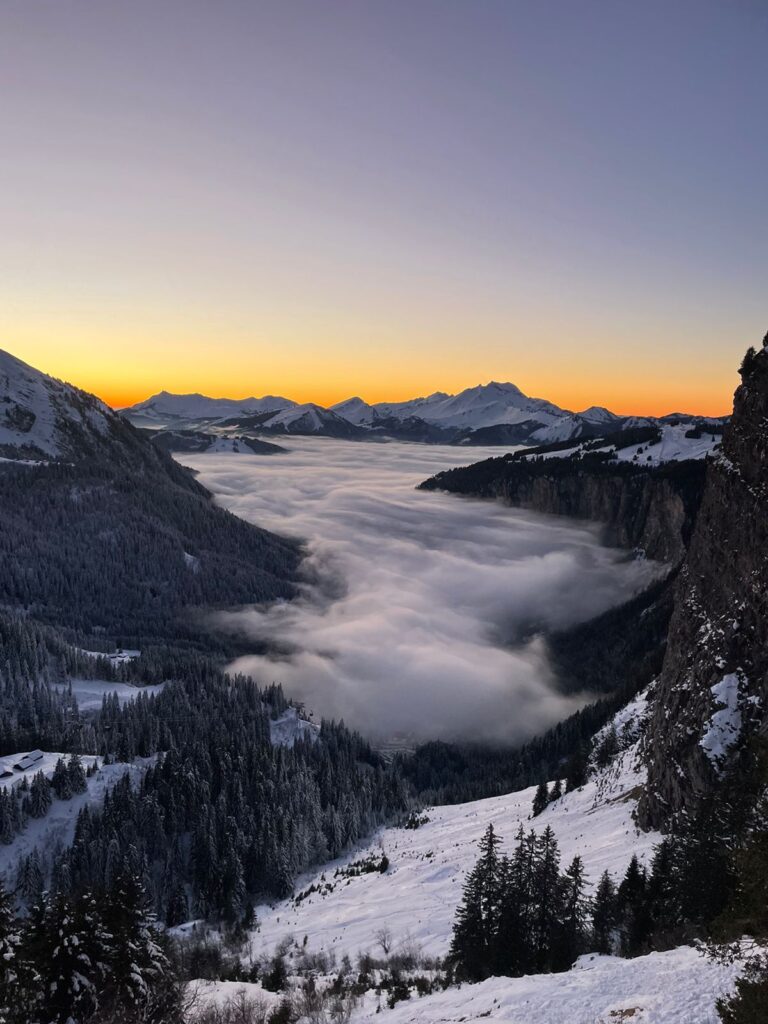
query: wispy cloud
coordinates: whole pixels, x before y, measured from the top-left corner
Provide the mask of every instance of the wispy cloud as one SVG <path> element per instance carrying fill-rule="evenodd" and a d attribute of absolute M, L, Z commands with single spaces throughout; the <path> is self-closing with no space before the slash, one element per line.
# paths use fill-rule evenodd
<path fill-rule="evenodd" d="M 541 730 L 583 703 L 584 698 L 559 694 L 537 631 L 586 619 L 630 595 L 655 572 L 655 567 L 601 546 L 595 527 L 514 510 L 499 504 L 413 490 L 416 484 L 439 469 L 484 457 L 487 452 L 398 444 L 373 445 L 303 438 L 290 441 L 291 453 L 277 457 L 203 455 L 184 457 L 228 509 L 271 530 L 306 538 L 309 549 L 302 595 L 291 603 L 222 615 L 223 624 L 253 638 L 255 649 L 270 643 L 273 653 L 242 657 L 233 667 L 263 682 L 282 681 L 289 695 L 305 701 L 318 715 L 339 718 L 373 736 L 411 735 L 419 739 L 460 737 L 516 742 Z"/>

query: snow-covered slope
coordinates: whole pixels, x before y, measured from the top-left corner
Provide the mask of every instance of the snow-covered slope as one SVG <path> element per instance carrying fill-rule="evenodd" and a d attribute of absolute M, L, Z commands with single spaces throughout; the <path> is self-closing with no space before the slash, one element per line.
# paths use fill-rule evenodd
<path fill-rule="evenodd" d="M 661 440 L 657 443 L 640 446 L 644 449 L 640 453 L 637 445 L 618 449 L 615 458 L 620 461 L 638 461 L 653 465 L 658 465 L 665 462 L 704 458 L 712 452 L 722 439 L 721 435 L 701 432 L 699 437 L 685 436 L 691 432 L 691 423 L 684 423 L 676 425 L 662 425 L 661 430 Z"/>
<path fill-rule="evenodd" d="M 314 403 L 305 403 L 282 411 L 269 418 L 263 425 L 263 429 L 271 433 L 314 434 L 321 434 L 326 436 L 345 437 L 357 436 L 359 429 L 347 420 L 333 412 Z"/>
<path fill-rule="evenodd" d="M 79 454 L 91 445 L 102 443 L 116 414 L 94 397 L 38 371 L 5 351 L 0 350 L 0 455 L 9 458 L 63 458 Z"/>
<path fill-rule="evenodd" d="M 465 985 L 419 999 L 413 998 L 397 1004 L 393 1010 L 378 1012 L 376 1000 L 369 997 L 352 1019 L 357 1024 L 366 1021 L 390 1024 L 459 1024 L 463 1022 L 484 1020 L 514 1024 L 645 1024 L 719 1024 L 714 1002 L 718 997 L 730 994 L 741 966 L 716 964 L 691 947 L 680 948 L 630 959 L 593 955 L 582 956 L 571 971 L 558 974 L 543 974 L 518 978 L 493 978 L 476 985 Z"/>
<path fill-rule="evenodd" d="M 671 424 L 658 423 L 659 440 L 636 442 L 622 447 L 620 434 L 618 441 L 613 434 L 612 443 L 603 444 L 599 441 L 588 441 L 571 446 L 541 453 L 519 453 L 518 458 L 540 458 L 551 459 L 578 458 L 591 453 L 605 453 L 613 460 L 651 466 L 658 466 L 665 462 L 702 459 L 711 454 L 721 441 L 721 434 L 696 429 L 695 421 Z M 539 431 L 533 437 L 544 444 L 569 440 L 572 435 L 558 436 L 552 436 L 546 431 Z"/>
<path fill-rule="evenodd" d="M 535 789 L 455 806 L 441 806 L 427 810 L 428 821 L 416 829 L 388 828 L 381 830 L 365 847 L 296 882 L 296 898 L 256 908 L 260 926 L 251 938 L 255 955 L 271 955 L 276 945 L 287 936 L 307 937 L 307 947 L 313 951 L 334 951 L 339 957 L 346 953 L 353 958 L 364 950 L 377 954 L 377 933 L 385 923 L 395 944 L 418 942 L 425 954 L 440 956 L 446 954 L 464 877 L 477 859 L 477 841 L 491 821 L 510 848 L 519 825 L 542 830 L 549 824 L 556 832 L 565 865 L 577 853 L 583 856 L 592 885 L 606 869 L 619 879 L 634 852 L 647 864 L 659 834 L 638 832 L 632 817 L 636 792 L 644 777 L 634 743 L 582 789 L 565 796 L 532 821 L 528 821 Z M 370 854 L 378 856 L 385 852 L 391 864 L 385 874 L 369 873 L 350 878 L 334 878 L 335 869 Z M 317 891 L 301 898 L 314 885 Z"/>
<path fill-rule="evenodd" d="M 53 684 L 54 689 L 63 693 L 71 692 L 74 697 L 81 712 L 99 710 L 102 706 L 104 696 L 114 694 L 122 705 L 142 694 L 147 696 L 160 693 L 165 685 L 162 683 L 140 687 L 123 682 L 87 679 L 73 679 L 64 684 Z"/>
<path fill-rule="evenodd" d="M 446 427 L 467 428 L 475 429 L 500 424 L 514 424 L 532 420 L 546 425 L 569 414 L 546 400 L 526 397 L 513 383 L 491 383 L 467 389 L 456 395 L 449 395 L 439 392 L 427 397 L 400 403 L 378 403 L 373 407 L 382 416 L 393 416 L 399 419 L 416 416 L 432 424 Z"/>
<path fill-rule="evenodd" d="M 345 419 L 349 422 L 359 426 L 372 426 L 381 416 L 379 411 L 359 397 L 354 397 L 331 406 L 330 410 Z"/>
<path fill-rule="evenodd" d="M 189 422 L 273 412 L 293 407 L 296 403 L 284 397 L 267 395 L 260 398 L 251 397 L 243 399 L 212 398 L 199 394 L 176 394 L 163 391 L 141 402 L 120 411 L 124 416 L 138 425 L 177 425 L 181 422 Z"/>
<path fill-rule="evenodd" d="M 204 450 L 209 453 L 223 454 L 227 453 L 242 454 L 278 454 L 285 450 L 278 446 L 254 439 L 239 436 L 229 437 L 223 436 L 215 439 Z"/>
<path fill-rule="evenodd" d="M 14 837 L 10 844 L 0 844 L 0 877 L 11 887 L 14 883 L 14 872 L 20 857 L 26 857 L 35 849 L 43 859 L 72 840 L 79 811 L 86 805 L 99 805 L 103 803 L 105 793 L 126 773 L 137 783 L 150 760 L 138 759 L 129 765 L 124 763 L 105 765 L 92 755 L 82 755 L 83 765 L 88 766 L 96 759 L 100 766 L 95 774 L 87 779 L 87 791 L 67 800 L 54 800 L 48 813 L 41 819 L 30 819 L 23 831 Z M 58 758 L 69 756 L 55 752 L 45 752 L 42 761 L 24 774 L 30 778 L 40 769 L 48 778 L 52 775 Z M 22 753 L 0 757 L 0 773 L 11 769 Z M 11 777 L 0 780 L 0 787 L 9 787 L 21 781 L 22 773 L 15 771 Z"/>
<path fill-rule="evenodd" d="M 280 717 L 270 722 L 270 740 L 274 746 L 293 747 L 297 740 L 307 738 L 314 742 L 319 736 L 319 727 L 301 717 L 296 707 L 289 707 Z"/>
<path fill-rule="evenodd" d="M 638 832 L 633 817 L 638 790 L 646 777 L 638 757 L 639 738 L 647 713 L 647 697 L 643 692 L 620 711 L 601 733 L 615 729 L 621 751 L 604 770 L 596 770 L 584 788 L 564 796 L 532 821 L 529 816 L 535 789 L 452 807 L 429 808 L 418 828 L 383 828 L 370 843 L 298 881 L 294 898 L 257 908 L 258 928 L 249 935 L 248 956 L 264 964 L 279 949 L 285 954 L 287 968 L 313 954 L 326 954 L 317 960 L 331 965 L 331 974 L 318 973 L 317 984 L 320 990 L 334 981 L 333 965 L 367 952 L 377 959 L 385 952 L 440 957 L 446 953 L 465 875 L 477 860 L 477 841 L 491 821 L 510 847 L 519 825 L 540 831 L 549 825 L 555 831 L 565 864 L 577 853 L 583 856 L 589 882 L 594 886 L 605 869 L 619 880 L 634 853 L 647 865 L 660 834 Z M 731 993 L 744 964 L 718 964 L 690 946 L 629 959 L 593 954 L 582 955 L 569 972 L 512 978 L 493 978 L 478 984 L 462 984 L 419 998 L 415 988 L 391 1010 L 384 995 L 369 988 L 351 1009 L 351 1024 L 453 1024 L 486 1019 L 506 1024 L 606 1024 L 631 1020 L 635 1024 L 718 1024 L 715 1000 Z M 276 998 L 256 983 L 202 983 L 201 1001 L 221 1004 L 241 993 L 261 1005 L 270 1006 Z M 386 871 L 346 872 L 344 867 L 369 857 L 378 862 L 385 853 L 389 862 Z"/>
<path fill-rule="evenodd" d="M 601 424 L 616 424 L 621 418 L 604 407 L 598 406 L 591 406 L 586 409 L 579 412 L 576 415 L 590 423 Z"/>

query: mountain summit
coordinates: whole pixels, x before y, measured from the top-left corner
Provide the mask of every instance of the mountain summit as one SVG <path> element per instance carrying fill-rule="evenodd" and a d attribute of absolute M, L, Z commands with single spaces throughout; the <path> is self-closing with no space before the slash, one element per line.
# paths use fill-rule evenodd
<path fill-rule="evenodd" d="M 97 398 L 37 370 L 5 351 L 0 349 L 0 456 L 7 458 L 52 459 L 82 456 L 107 445 L 111 431 L 124 428 L 118 416 Z"/>

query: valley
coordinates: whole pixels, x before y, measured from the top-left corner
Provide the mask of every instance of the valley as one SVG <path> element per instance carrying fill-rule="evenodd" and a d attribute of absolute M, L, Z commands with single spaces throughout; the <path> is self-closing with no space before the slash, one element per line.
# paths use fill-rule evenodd
<path fill-rule="evenodd" d="M 452 1006 L 503 1021 L 533 998 L 529 1021 L 572 1024 L 574 989 L 590 993 L 586 1024 L 629 1012 L 643 1024 L 687 1024 L 692 1013 L 707 1021 L 755 955 L 739 946 L 728 961 L 690 945 L 704 935 L 739 940 L 733 848 L 759 860 L 761 659 L 753 644 L 763 593 L 750 524 L 763 487 L 766 349 L 746 358 L 733 418 L 726 427 L 689 420 L 607 428 L 606 435 L 498 448 L 284 431 L 280 446 L 248 434 L 218 421 L 142 431 L 92 398 L 3 354 L 6 419 L 0 481 L 4 535 L 1 690 L 0 904 L 14 891 L 21 907 L 19 950 L 36 940 L 37 902 L 45 929 L 77 923 L 89 893 L 100 893 L 109 909 L 127 885 L 136 913 L 158 914 L 165 961 L 199 997 L 198 1024 L 240 1003 L 245 1019 L 350 1020 L 390 1011 L 392 1020 L 433 1020 Z M 467 953 L 458 943 L 483 884 L 491 885 L 498 924 L 481 926 Z M 517 961 L 493 969 L 505 913 L 517 913 Z M 742 569 L 737 579 L 709 563 L 731 532 Z M 738 588 L 742 620 L 753 624 L 747 637 L 728 613 Z M 700 635 L 698 674 L 690 670 L 691 629 Z M 714 572 L 706 593 L 708 612 L 694 582 Z M 739 514 L 722 520 L 722 491 Z M 484 856 L 496 882 L 480 882 Z M 20 1005 L 37 1005 L 28 987 Z"/>
<path fill-rule="evenodd" d="M 569 628 L 629 599 L 663 574 L 663 566 L 602 545 L 596 525 L 416 489 L 429 474 L 485 452 L 459 453 L 451 447 L 394 442 L 364 445 L 334 439 L 294 437 L 280 458 L 239 455 L 176 455 L 227 509 L 245 519 L 308 544 L 299 596 L 289 601 L 216 615 L 215 625 L 269 649 L 234 661 L 230 670 L 249 674 L 262 684 L 280 678 L 289 693 L 320 717 L 341 718 L 378 742 L 415 744 L 426 739 L 492 741 L 507 745 L 523 742 L 591 700 L 590 693 L 563 693 L 549 661 L 541 634 Z"/>

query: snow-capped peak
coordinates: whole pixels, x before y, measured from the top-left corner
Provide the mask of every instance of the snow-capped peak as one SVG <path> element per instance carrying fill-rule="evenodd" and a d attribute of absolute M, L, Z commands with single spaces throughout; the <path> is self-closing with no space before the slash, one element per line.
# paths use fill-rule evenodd
<path fill-rule="evenodd" d="M 115 414 L 97 398 L 37 370 L 4 350 L 0 350 L 0 455 L 13 458 L 54 458 L 80 454 L 89 441 L 103 439 Z"/>
<path fill-rule="evenodd" d="M 297 403 L 281 396 L 266 395 L 260 398 L 250 397 L 242 399 L 212 398 L 199 393 L 175 394 L 164 390 L 141 402 L 121 410 L 122 414 L 134 422 L 151 422 L 158 425 L 163 424 L 244 416 L 275 412 L 294 407 Z"/>
<path fill-rule="evenodd" d="M 591 406 L 577 414 L 581 419 L 586 420 L 591 423 L 608 423 L 616 421 L 620 418 L 605 407 L 597 406 Z"/>
<path fill-rule="evenodd" d="M 356 396 L 331 406 L 330 410 L 345 419 L 349 422 L 358 425 L 370 425 L 378 419 L 379 415 L 376 409 L 361 398 Z"/>

